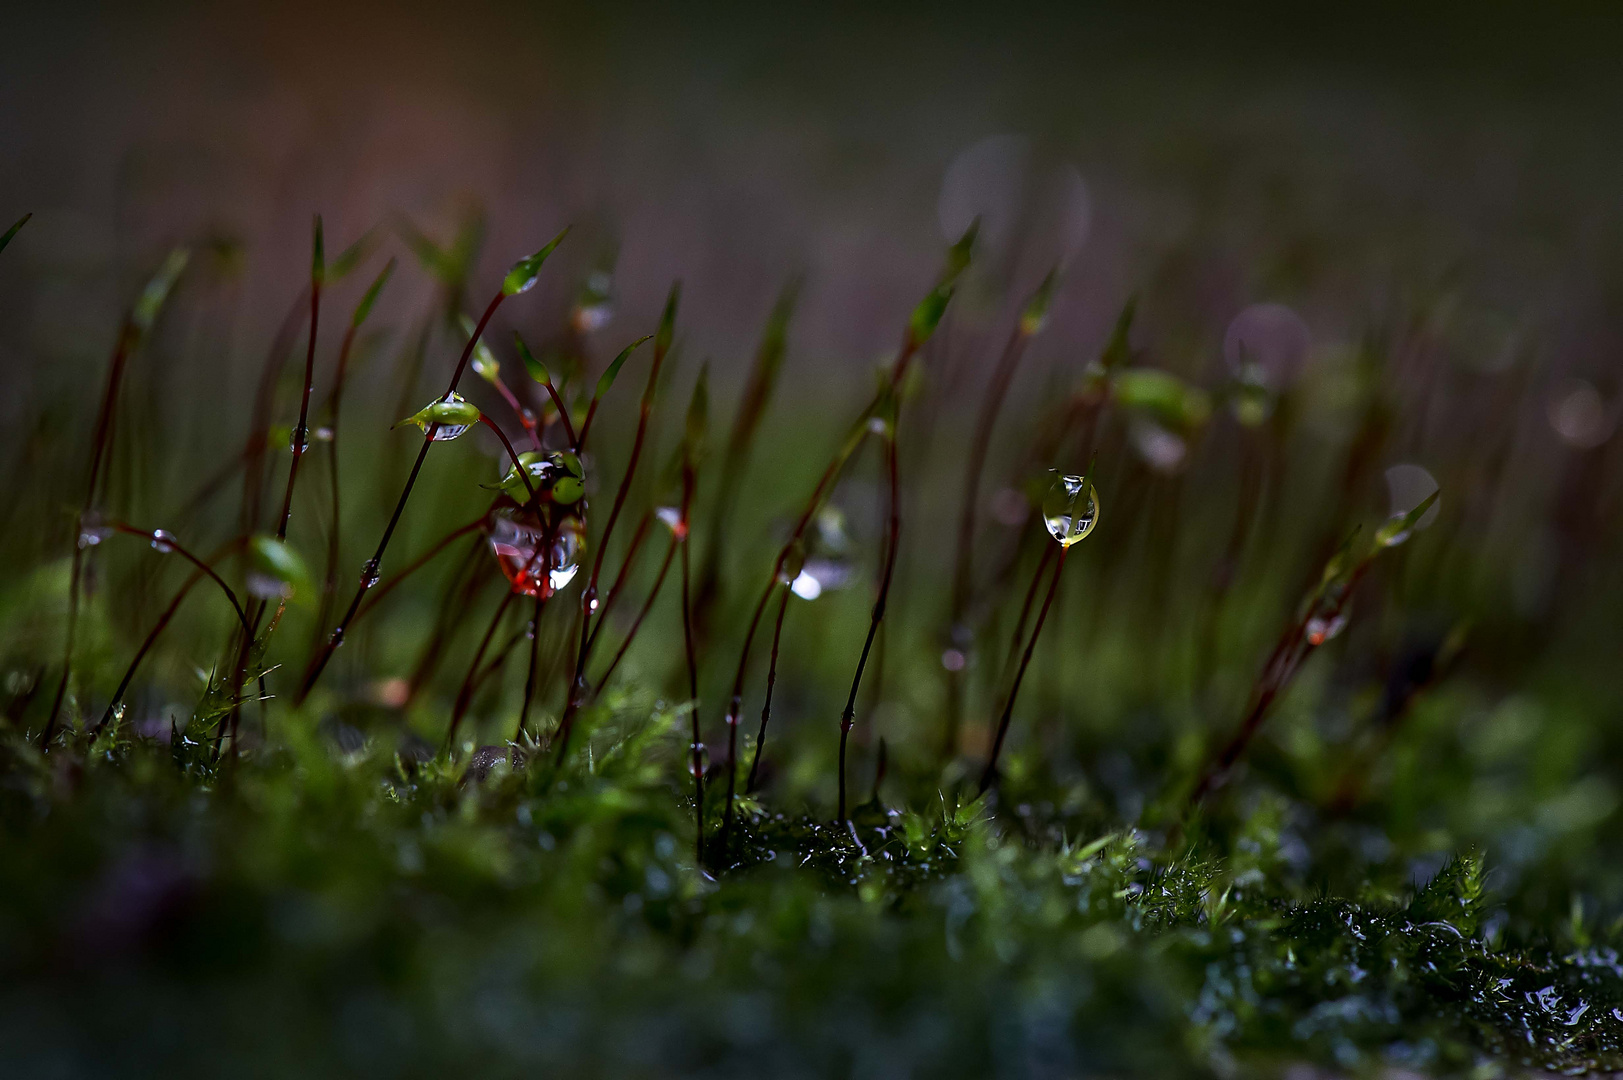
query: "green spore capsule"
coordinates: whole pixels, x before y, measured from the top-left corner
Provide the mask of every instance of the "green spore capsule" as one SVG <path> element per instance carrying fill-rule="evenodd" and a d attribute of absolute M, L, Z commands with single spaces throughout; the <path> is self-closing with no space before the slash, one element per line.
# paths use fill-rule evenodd
<path fill-rule="evenodd" d="M 478 407 L 462 398 L 459 394 L 452 392 L 394 426 L 416 425 L 433 441 L 447 441 L 457 438 L 479 421 L 480 413 Z"/>

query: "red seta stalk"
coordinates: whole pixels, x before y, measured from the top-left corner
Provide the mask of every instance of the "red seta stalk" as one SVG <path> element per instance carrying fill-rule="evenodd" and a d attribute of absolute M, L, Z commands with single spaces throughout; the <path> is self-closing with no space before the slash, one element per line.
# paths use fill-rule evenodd
<path fill-rule="evenodd" d="M 996 766 L 1011 721 L 1013 709 L 1021 686 L 1048 613 L 1055 597 L 1069 547 L 1061 547 L 1050 582 L 1031 634 L 1024 651 L 1001 716 L 991 752 L 980 780 L 979 789 L 983 794 L 994 782 L 997 775 Z M 1040 577 L 1043 566 L 1040 562 L 1037 573 Z"/>
<path fill-rule="evenodd" d="M 856 701 L 864 671 L 874 640 L 884 616 L 894 573 L 899 545 L 900 519 L 900 499 L 896 439 L 893 430 L 885 441 L 888 487 L 889 524 L 886 542 L 884 568 L 879 591 L 871 613 L 870 624 L 841 720 L 838 773 L 838 821 L 847 821 L 846 772 L 846 755 L 849 733 L 855 722 Z"/>

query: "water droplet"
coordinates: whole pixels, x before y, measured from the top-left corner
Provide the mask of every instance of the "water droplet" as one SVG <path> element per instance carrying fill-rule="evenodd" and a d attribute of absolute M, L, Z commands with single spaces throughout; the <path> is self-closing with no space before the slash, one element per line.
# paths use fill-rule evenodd
<path fill-rule="evenodd" d="M 526 507 L 502 507 L 492 514 L 489 526 L 489 541 L 500 568 L 516 592 L 533 597 L 548 597 L 568 584 L 576 576 L 584 538 L 584 529 L 577 517 L 563 517 L 551 525 L 538 513 Z M 550 555 L 546 549 L 548 535 L 552 537 Z"/>
<path fill-rule="evenodd" d="M 111 536 L 115 530 L 103 525 L 99 514 L 93 512 L 82 515 L 80 523 L 80 529 L 77 540 L 78 548 L 84 549 L 98 545 Z"/>
<path fill-rule="evenodd" d="M 414 424 L 433 441 L 447 441 L 457 438 L 479 421 L 480 410 L 456 393 L 452 392 L 432 403 L 400 424 Z"/>
<path fill-rule="evenodd" d="M 156 551 L 162 554 L 170 553 L 174 551 L 178 542 L 176 537 L 165 529 L 157 529 L 151 533 L 151 547 Z"/>
<path fill-rule="evenodd" d="M 792 585 L 801 574 L 805 566 L 806 559 L 804 545 L 796 540 L 783 555 L 777 573 L 777 580 L 782 584 Z"/>
<path fill-rule="evenodd" d="M 246 576 L 247 591 L 257 598 L 268 600 L 280 600 L 291 596 L 293 590 L 290 584 L 271 574 L 251 572 Z"/>
<path fill-rule="evenodd" d="M 596 303 L 577 307 L 572 316 L 572 322 L 578 333 L 589 333 L 600 329 L 609 322 L 613 314 L 613 306 L 607 303 Z"/>
<path fill-rule="evenodd" d="M 958 672 L 963 670 L 967 663 L 967 658 L 964 652 L 955 648 L 950 648 L 943 651 L 940 658 L 941 666 L 946 670 L 952 672 Z"/>
<path fill-rule="evenodd" d="M 1328 618 L 1314 616 L 1309 618 L 1305 626 L 1305 634 L 1309 644 L 1316 647 L 1338 636 L 1345 628 L 1348 622 L 1346 614 L 1338 613 Z"/>
<path fill-rule="evenodd" d="M 1082 498 L 1083 477 L 1075 475 L 1058 475 L 1045 498 L 1042 507 L 1046 527 L 1053 538 L 1064 546 L 1069 547 L 1089 535 L 1097 523 L 1100 509 L 1096 486 L 1089 483 L 1086 508 L 1078 512 L 1077 504 Z"/>
<path fill-rule="evenodd" d="M 311 435 L 316 441 L 325 442 L 332 442 L 334 435 L 333 428 L 326 426 L 317 428 Z"/>
<path fill-rule="evenodd" d="M 309 432 L 307 427 L 297 427 L 291 432 L 289 442 L 290 448 L 293 452 L 302 454 L 308 449 L 309 441 Z"/>
<path fill-rule="evenodd" d="M 360 587 L 364 590 L 368 590 L 376 585 L 380 578 L 380 568 L 378 559 L 370 559 L 363 565 L 360 575 Z"/>
<path fill-rule="evenodd" d="M 696 778 L 701 777 L 708 768 L 708 752 L 706 746 L 701 742 L 695 742 L 690 745 L 690 753 L 688 769 L 691 775 Z"/>
<path fill-rule="evenodd" d="M 790 586 L 795 595 L 807 600 L 816 600 L 823 592 L 846 587 L 852 576 L 851 566 L 844 560 L 822 557 L 808 558 L 802 570 L 793 580 Z"/>
<path fill-rule="evenodd" d="M 339 647 L 344 643 L 345 637 L 345 633 L 344 628 L 340 626 L 334 629 L 329 638 L 329 644 L 330 648 L 335 649 Z"/>
<path fill-rule="evenodd" d="M 662 506 L 655 510 L 655 517 L 669 528 L 678 539 L 685 539 L 687 531 L 687 525 L 683 522 L 680 509 L 675 506 Z"/>

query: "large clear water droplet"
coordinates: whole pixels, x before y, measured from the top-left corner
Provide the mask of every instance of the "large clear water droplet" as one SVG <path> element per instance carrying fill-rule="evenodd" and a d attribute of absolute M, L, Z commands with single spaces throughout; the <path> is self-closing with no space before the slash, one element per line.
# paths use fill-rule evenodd
<path fill-rule="evenodd" d="M 1073 545 L 1089 535 L 1097 523 L 1100 510 L 1096 487 L 1089 482 L 1085 504 L 1083 504 L 1083 477 L 1075 475 L 1059 475 L 1045 496 L 1042 509 L 1046 527 L 1055 540 L 1067 547 Z"/>
<path fill-rule="evenodd" d="M 378 560 L 370 559 L 363 565 L 360 575 L 360 586 L 364 591 L 376 586 L 380 578 L 380 568 Z"/>
<path fill-rule="evenodd" d="M 690 743 L 689 769 L 690 775 L 696 778 L 702 777 L 708 766 L 708 752 L 704 743 L 700 742 Z"/>
<path fill-rule="evenodd" d="M 549 527 L 538 513 L 523 507 L 506 507 L 492 514 L 489 529 L 489 541 L 500 568 L 515 592 L 528 596 L 545 598 L 569 584 L 577 574 L 584 537 L 582 524 L 575 518 L 566 518 Z M 547 548 L 549 531 L 551 535 L 549 555 Z"/>

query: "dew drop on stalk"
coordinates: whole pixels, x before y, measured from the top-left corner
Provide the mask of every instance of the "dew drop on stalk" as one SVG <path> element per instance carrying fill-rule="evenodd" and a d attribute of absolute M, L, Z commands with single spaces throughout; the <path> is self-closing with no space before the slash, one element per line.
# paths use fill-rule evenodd
<path fill-rule="evenodd" d="M 1069 547 L 1089 535 L 1097 523 L 1100 510 L 1096 486 L 1088 483 L 1086 507 L 1078 508 L 1082 498 L 1083 477 L 1075 475 L 1059 475 L 1045 497 L 1042 508 L 1045 524 L 1052 537 L 1063 546 Z"/>
<path fill-rule="evenodd" d="M 700 742 L 691 743 L 689 748 L 690 752 L 688 769 L 691 775 L 696 778 L 702 777 L 708 766 L 708 752 L 704 743 Z"/>
<path fill-rule="evenodd" d="M 577 574 L 583 541 L 583 527 L 577 518 L 567 517 L 549 527 L 540 514 L 529 508 L 511 506 L 499 508 L 491 516 L 489 526 L 489 542 L 500 568 L 516 593 L 544 599 L 570 583 Z M 550 558 L 546 549 L 550 534 Z"/>
<path fill-rule="evenodd" d="M 161 554 L 167 554 L 173 552 L 176 548 L 177 541 L 175 536 L 167 530 L 157 529 L 151 533 L 151 547 Z"/>
<path fill-rule="evenodd" d="M 852 575 L 851 567 L 846 561 L 822 557 L 807 559 L 802 570 L 791 582 L 791 591 L 797 596 L 806 600 L 815 600 L 825 591 L 840 589 L 848 583 Z"/>
<path fill-rule="evenodd" d="M 93 512 L 84 514 L 81 519 L 77 543 L 80 550 L 98 545 L 111 536 L 114 530 L 102 524 L 99 514 Z"/>
<path fill-rule="evenodd" d="M 777 576 L 779 583 L 792 586 L 803 571 L 806 562 L 805 547 L 797 540 L 788 549 L 784 554 L 778 567 Z"/>
<path fill-rule="evenodd" d="M 289 443 L 291 451 L 302 455 L 309 447 L 309 432 L 307 428 L 295 428 L 290 434 Z"/>
<path fill-rule="evenodd" d="M 1305 628 L 1306 638 L 1309 644 L 1316 647 L 1338 636 L 1346 627 L 1349 618 L 1343 613 L 1338 613 L 1328 618 L 1316 616 L 1308 618 Z"/>
<path fill-rule="evenodd" d="M 687 525 L 683 522 L 680 508 L 675 506 L 661 506 L 655 511 L 655 515 L 658 520 L 669 528 L 678 540 L 686 539 Z"/>
<path fill-rule="evenodd" d="M 369 559 L 362 567 L 360 575 L 360 587 L 364 590 L 374 587 L 380 579 L 380 567 L 377 559 Z"/>
<path fill-rule="evenodd" d="M 457 438 L 479 421 L 480 412 L 478 408 L 453 391 L 395 426 L 410 424 L 419 427 L 431 441 L 447 441 Z"/>

